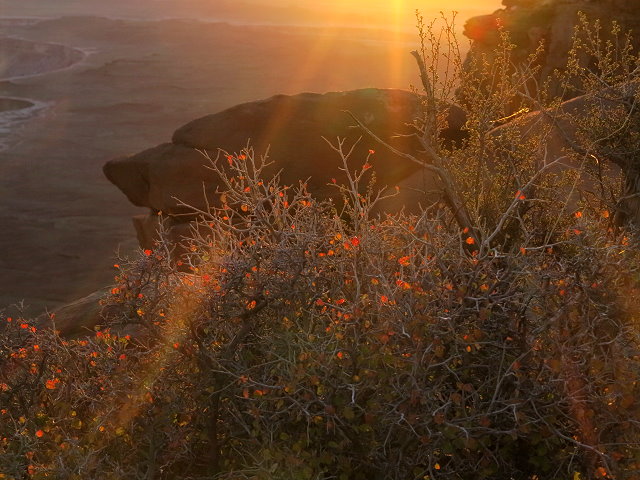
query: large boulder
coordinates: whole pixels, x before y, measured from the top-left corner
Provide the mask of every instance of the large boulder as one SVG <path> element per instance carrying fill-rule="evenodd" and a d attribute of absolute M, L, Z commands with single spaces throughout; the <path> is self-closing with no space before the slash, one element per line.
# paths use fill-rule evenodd
<path fill-rule="evenodd" d="M 232 153 L 239 152 L 250 143 L 258 156 L 267 152 L 273 163 L 264 173 L 268 177 L 280 172 L 282 185 L 296 185 L 301 181 L 306 182 L 308 190 L 317 198 L 328 199 L 337 192 L 328 185 L 332 180 L 343 181 L 341 159 L 326 141 L 335 142 L 338 137 L 345 138 L 348 146 L 357 143 L 349 161 L 355 169 L 364 163 L 370 149 L 376 152 L 368 159 L 375 172 L 378 188 L 411 185 L 402 190 L 397 204 L 412 207 L 425 198 L 416 190 L 434 190 L 435 182 L 432 177 L 421 175 L 421 167 L 379 146 L 358 127 L 347 111 L 352 113 L 381 138 L 402 151 L 417 151 L 419 147 L 410 122 L 420 115 L 421 99 L 412 92 L 392 89 L 363 89 L 322 94 L 306 93 L 291 96 L 277 95 L 265 100 L 247 103 L 195 120 L 179 128 L 174 134 L 171 142 L 154 147 L 134 155 L 109 161 L 104 167 L 104 173 L 135 205 L 149 207 L 153 213 L 160 212 L 183 219 L 190 211 L 183 203 L 201 209 L 218 201 L 216 190 L 218 186 L 216 174 L 208 168 L 209 162 L 204 156 L 205 152 L 215 159 L 219 149 Z M 465 118 L 461 110 L 451 106 L 448 117 L 448 127 L 441 134 L 449 142 L 460 141 Z M 149 244 L 149 229 L 155 222 L 152 218 L 136 220 L 136 228 L 142 244 Z"/>

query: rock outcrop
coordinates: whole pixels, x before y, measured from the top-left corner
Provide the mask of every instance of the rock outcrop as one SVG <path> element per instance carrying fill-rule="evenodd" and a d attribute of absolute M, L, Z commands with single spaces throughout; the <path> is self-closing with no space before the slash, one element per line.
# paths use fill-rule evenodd
<path fill-rule="evenodd" d="M 640 7 L 638 3 L 626 0 L 503 0 L 504 7 L 491 14 L 472 18 L 465 25 L 464 34 L 474 42 L 466 61 L 467 67 L 473 57 L 484 55 L 491 60 L 499 40 L 498 30 L 501 25 L 509 32 L 510 38 L 516 47 L 513 53 L 513 59 L 516 63 L 525 59 L 535 52 L 541 41 L 545 47 L 542 57 L 538 59 L 540 68 L 537 78 L 538 84 L 545 82 L 556 69 L 561 70 L 566 67 L 567 53 L 571 48 L 574 28 L 578 23 L 578 13 L 582 12 L 591 20 L 598 19 L 603 27 L 603 32 L 608 33 L 612 20 L 619 24 L 623 32 L 630 30 L 637 31 L 640 26 Z M 551 84 L 551 94 L 561 94 L 561 86 Z M 636 35 L 633 41 L 636 48 L 640 46 L 640 36 Z"/>
<path fill-rule="evenodd" d="M 525 115 L 505 126 L 497 128 L 493 133 L 499 136 L 507 129 L 517 128 L 523 137 L 545 133 L 542 138 L 535 140 L 541 145 L 540 160 L 551 161 L 562 158 L 558 168 L 573 168 L 583 164 L 586 158 L 596 158 L 611 171 L 621 172 L 625 182 L 625 188 L 616 207 L 616 224 L 622 225 L 628 222 L 640 225 L 640 165 L 635 154 L 637 147 L 630 144 L 637 138 L 640 122 L 636 108 L 638 83 L 631 75 L 623 80 L 627 82 L 598 92 L 582 95 L 595 87 L 584 88 L 579 78 L 568 77 L 567 85 L 554 74 L 566 69 L 570 51 L 573 49 L 576 26 L 583 44 L 588 45 L 590 40 L 585 37 L 600 38 L 606 46 L 606 41 L 615 41 L 612 31 L 614 21 L 620 28 L 619 44 L 624 43 L 626 31 L 631 31 L 631 45 L 635 56 L 640 48 L 640 3 L 623 0 L 503 0 L 504 7 L 491 14 L 472 18 L 466 23 L 464 33 L 474 42 L 465 62 L 465 69 L 472 70 L 475 59 L 481 58 L 489 63 L 495 62 L 500 28 L 504 28 L 515 47 L 511 59 L 516 65 L 528 59 L 539 47 L 543 47 L 537 58 L 537 71 L 527 86 L 534 96 L 539 85 L 547 85 L 550 97 L 566 100 L 557 110 Z M 598 73 L 602 66 L 586 48 L 575 49 L 575 61 L 590 72 Z M 580 133 L 580 125 L 591 131 L 592 139 L 595 131 L 600 130 L 596 137 L 604 140 L 590 147 L 590 151 L 580 151 L 585 142 Z M 594 180 L 582 170 L 582 189 L 595 189 Z M 521 99 L 514 97 L 507 107 L 507 113 L 518 111 L 522 106 Z M 588 32 L 582 31 L 580 13 L 586 16 Z M 596 36 L 594 23 L 597 19 L 602 28 Z M 460 100 L 464 99 L 464 88 L 458 91 Z"/>
<path fill-rule="evenodd" d="M 185 231 L 184 221 L 190 210 L 182 206 L 182 202 L 198 208 L 206 208 L 207 201 L 215 204 L 218 179 L 213 171 L 207 168 L 208 161 L 200 151 L 207 151 L 214 159 L 219 149 L 232 153 L 239 152 L 250 142 L 257 155 L 268 151 L 273 163 L 265 173 L 267 178 L 279 172 L 282 185 L 296 185 L 301 181 L 306 182 L 308 190 L 317 198 L 328 199 L 338 192 L 327 184 L 334 178 L 342 182 L 341 159 L 324 139 L 335 142 L 337 137 L 345 138 L 348 146 L 359 140 L 350 159 L 354 169 L 363 164 L 370 148 L 377 151 L 369 160 L 375 172 L 378 188 L 403 185 L 396 206 L 389 205 L 390 210 L 402 205 L 410 206 L 426 199 L 417 190 L 431 190 L 435 184 L 432 178 L 423 179 L 419 166 L 380 147 L 360 129 L 345 111 L 350 111 L 378 135 L 400 150 L 416 151 L 416 139 L 406 135 L 414 132 L 407 124 L 420 113 L 420 99 L 411 92 L 401 90 L 363 89 L 352 91 L 321 94 L 307 93 L 290 96 L 278 95 L 265 100 L 243 104 L 190 122 L 175 132 L 171 143 L 165 143 L 131 156 L 110 161 L 104 167 L 104 173 L 135 205 L 147 207 L 152 211 L 149 217 L 136 217 L 134 222 L 140 243 L 148 249 L 157 227 L 157 211 L 169 215 L 169 229 Z M 449 141 L 457 141 L 466 118 L 458 108 L 451 108 L 448 119 L 449 128 L 441 133 Z"/>

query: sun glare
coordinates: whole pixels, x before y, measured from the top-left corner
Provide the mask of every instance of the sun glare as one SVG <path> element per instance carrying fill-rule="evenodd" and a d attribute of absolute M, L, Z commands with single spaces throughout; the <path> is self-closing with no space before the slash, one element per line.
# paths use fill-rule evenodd
<path fill-rule="evenodd" d="M 395 43 L 400 43 L 402 39 L 403 29 L 408 2 L 405 0 L 394 0 L 392 4 L 393 10 L 393 23 L 394 39 Z M 391 56 L 390 72 L 393 72 L 390 79 L 393 85 L 400 84 L 400 73 L 402 69 L 401 66 L 405 59 L 400 57 L 400 53 L 397 49 L 394 55 Z"/>
<path fill-rule="evenodd" d="M 413 1 L 409 0 L 370 0 L 366 2 L 362 0 L 326 0 L 321 7 L 309 5 L 304 5 L 311 15 L 319 14 L 329 18 L 334 25 L 373 26 L 405 31 L 415 26 L 415 11 L 418 10 L 427 18 L 438 16 L 440 12 L 447 14 L 457 11 L 462 22 L 470 17 L 487 13 L 502 7 L 501 0 L 452 0 L 448 1 L 440 0 Z"/>

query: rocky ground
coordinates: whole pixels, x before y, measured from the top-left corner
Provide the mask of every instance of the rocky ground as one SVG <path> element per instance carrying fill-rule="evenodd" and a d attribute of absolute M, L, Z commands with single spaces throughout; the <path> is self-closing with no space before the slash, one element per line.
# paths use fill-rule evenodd
<path fill-rule="evenodd" d="M 147 22 L 90 17 L 68 17 L 41 21 L 21 21 L 14 19 L 0 23 L 0 36 L 69 47 L 84 53 L 86 57 L 70 67 L 46 74 L 0 81 L 0 97 L 12 99 L 0 103 L 0 140 L 6 145 L 0 156 L 0 307 L 24 299 L 33 313 L 71 301 L 103 287 L 112 280 L 115 250 L 127 253 L 137 248 L 130 216 L 145 212 L 130 205 L 126 198 L 104 178 L 101 168 L 106 160 L 153 146 L 167 139 L 177 127 L 193 119 L 242 102 L 265 98 L 278 93 L 320 92 L 377 86 L 407 88 L 415 79 L 410 51 L 414 35 L 400 36 L 379 31 L 350 29 L 333 30 L 287 27 L 236 26 L 181 20 Z M 33 102 L 32 110 L 15 108 L 28 105 L 13 102 Z M 0 72 L 0 79 L 14 75 Z"/>

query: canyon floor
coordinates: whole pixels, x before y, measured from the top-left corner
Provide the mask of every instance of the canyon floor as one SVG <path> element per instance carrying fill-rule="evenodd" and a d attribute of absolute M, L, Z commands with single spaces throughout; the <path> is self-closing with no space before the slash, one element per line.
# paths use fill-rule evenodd
<path fill-rule="evenodd" d="M 133 153 L 169 140 L 173 131 L 188 121 L 242 102 L 265 98 L 279 93 L 322 92 L 375 86 L 407 88 L 417 79 L 409 51 L 413 48 L 414 36 L 369 29 L 330 29 L 299 27 L 233 25 L 187 20 L 138 21 L 97 17 L 64 17 L 24 21 L 14 19 L 1 23 L 0 36 L 47 43 L 54 43 L 81 50 L 86 57 L 71 67 L 48 73 L 0 81 L 0 97 L 27 99 L 39 107 L 0 133 L 4 149 L 0 151 L 0 308 L 24 300 L 31 314 L 54 308 L 106 286 L 113 280 L 115 252 L 130 256 L 138 248 L 129 217 L 140 212 L 102 175 L 102 165 L 110 158 Z"/>

